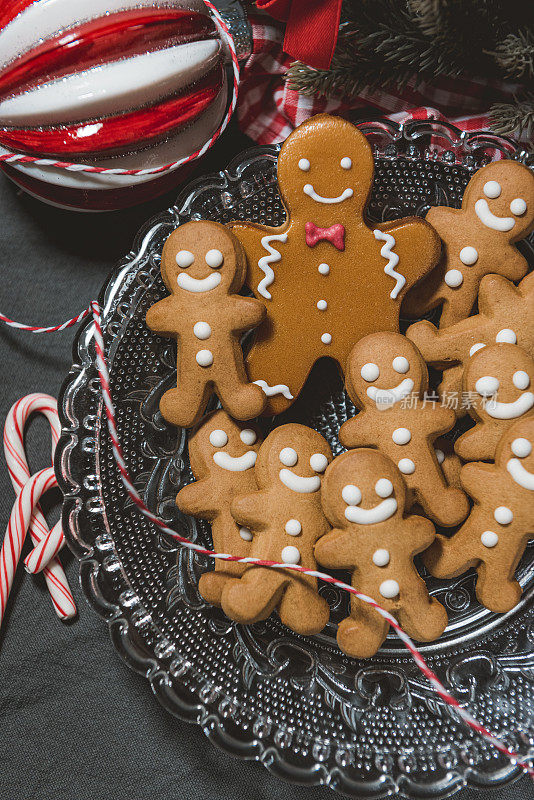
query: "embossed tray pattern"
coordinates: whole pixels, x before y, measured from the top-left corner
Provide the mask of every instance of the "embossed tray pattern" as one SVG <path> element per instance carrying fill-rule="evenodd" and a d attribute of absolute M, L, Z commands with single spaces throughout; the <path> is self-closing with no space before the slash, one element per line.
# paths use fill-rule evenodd
<path fill-rule="evenodd" d="M 324 784 L 353 797 L 382 798 L 398 790 L 415 799 L 448 797 L 465 784 L 490 787 L 518 777 L 519 770 L 455 720 L 448 708 L 438 701 L 398 640 L 390 635 L 375 658 L 362 662 L 344 656 L 335 645 L 336 623 L 345 615 L 348 599 L 331 586 L 320 588 L 332 607 L 331 621 L 323 633 L 310 639 L 293 634 L 275 617 L 253 626 L 238 626 L 203 601 L 197 590 L 198 576 L 209 567 L 208 560 L 175 547 L 141 516 L 126 496 L 113 457 L 103 415 L 94 358 L 91 322 L 81 328 L 74 344 L 74 363 L 59 398 L 63 432 L 56 454 L 56 470 L 65 496 L 63 524 L 71 547 L 80 560 L 81 582 L 90 604 L 108 623 L 115 648 L 132 668 L 146 675 L 157 698 L 167 710 L 199 725 L 213 742 L 233 754 L 262 762 L 271 772 L 301 784 Z M 138 236 L 133 249 L 106 284 L 100 297 L 118 428 L 130 474 L 148 506 L 181 533 L 211 547 L 210 526 L 182 516 L 173 503 L 177 490 L 192 479 L 187 457 L 187 433 L 166 425 L 158 410 L 159 397 L 175 380 L 175 347 L 145 328 L 145 310 L 165 293 L 158 270 L 163 241 L 175 226 L 190 219 L 209 218 L 223 222 L 238 218 L 278 225 L 285 218 L 276 186 L 276 148 L 261 147 L 245 152 L 223 172 L 197 180 L 180 195 L 175 206 L 148 223 Z M 434 670 L 478 719 L 524 754 L 534 755 L 534 557 L 530 547 L 517 572 L 525 593 L 519 605 L 507 615 L 495 615 L 477 605 L 471 573 L 453 581 L 438 581 L 425 575 L 430 589 L 447 607 L 451 622 L 440 641 L 420 647 Z M 527 160 L 512 142 L 489 134 L 464 134 L 442 123 L 412 122 L 403 127 L 390 123 L 365 123 L 360 126 L 374 146 L 377 166 L 369 215 L 376 221 L 425 212 L 431 204 L 459 205 L 469 175 L 495 153 Z M 263 422 L 264 427 L 293 419 L 315 427 L 329 439 L 335 453 L 341 452 L 336 432 L 352 410 L 336 370 L 324 363 L 315 369 L 302 397 L 283 418 Z M 521 247 L 534 264 L 534 244 L 527 240 Z"/>

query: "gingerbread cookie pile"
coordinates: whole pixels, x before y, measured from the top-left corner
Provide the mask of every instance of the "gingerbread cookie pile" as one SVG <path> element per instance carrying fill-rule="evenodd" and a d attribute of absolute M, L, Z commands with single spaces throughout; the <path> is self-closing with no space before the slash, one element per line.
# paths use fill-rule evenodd
<path fill-rule="evenodd" d="M 154 331 L 177 339 L 177 386 L 162 397 L 161 412 L 169 422 L 190 429 L 189 455 L 194 481 L 180 490 L 176 504 L 185 513 L 211 522 L 214 550 L 288 564 L 350 570 L 352 585 L 392 613 L 410 636 L 422 642 L 437 639 L 447 626 L 446 610 L 428 591 L 413 562 L 419 552 L 432 576 L 450 578 L 476 568 L 478 601 L 495 612 L 509 611 L 522 594 L 513 574 L 534 530 L 534 276 L 515 244 L 534 228 L 534 177 L 527 167 L 512 161 L 493 162 L 474 174 L 465 192 L 461 209 L 431 208 L 426 219 L 408 218 L 371 226 L 364 215 L 373 180 L 373 156 L 368 140 L 350 123 L 323 114 L 304 123 L 285 142 L 279 154 L 278 179 L 288 218 L 279 229 L 241 221 L 225 226 L 206 221 L 190 222 L 172 232 L 163 249 L 161 271 L 170 296 L 150 308 L 146 322 Z M 199 593 L 235 621 L 246 624 L 265 619 L 276 609 L 283 623 L 302 636 L 320 632 L 329 620 L 329 607 L 313 577 L 288 570 L 216 561 L 214 570 L 201 575 Z M 358 414 L 341 426 L 338 438 L 347 451 L 333 459 L 330 446 L 317 431 L 296 423 L 278 425 L 264 439 L 253 418 L 280 414 L 298 397 L 315 362 L 326 355 L 337 363 Z M 338 627 L 338 646 L 351 657 L 373 656 L 387 636 L 388 624 L 375 610 L 352 596 L 350 614 Z M 405 337 L 398 331 L 401 302 L 410 317 L 442 305 L 439 328 L 426 321 L 411 324 Z M 473 423 L 452 445 L 451 432 L 466 413 Z M 444 372 L 437 392 L 430 392 L 428 365 Z M 251 350 L 244 356 L 240 337 L 256 328 Z M 223 408 L 204 417 L 211 395 L 218 397 Z M 246 284 L 256 298 L 238 294 Z M 436 525 L 451 531 L 437 534 Z"/>

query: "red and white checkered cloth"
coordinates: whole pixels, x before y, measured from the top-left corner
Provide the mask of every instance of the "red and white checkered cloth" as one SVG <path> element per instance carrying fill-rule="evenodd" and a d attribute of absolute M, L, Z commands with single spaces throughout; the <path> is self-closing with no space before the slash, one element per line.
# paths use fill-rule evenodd
<path fill-rule="evenodd" d="M 253 34 L 253 52 L 242 67 L 240 96 L 237 111 L 240 126 L 243 132 L 260 144 L 271 144 L 283 141 L 295 127 L 311 116 L 325 112 L 354 116 L 355 111 L 361 114 L 362 118 L 374 116 L 401 122 L 411 119 L 431 119 L 451 122 L 462 130 L 483 130 L 489 127 L 489 108 L 495 102 L 511 102 L 520 88 L 519 84 L 478 78 L 440 78 L 430 83 L 422 82 L 415 88 L 413 79 L 401 91 L 396 89 L 365 91 L 348 103 L 335 99 L 307 96 L 289 88 L 283 77 L 293 59 L 283 52 L 284 25 L 264 15 L 253 15 L 251 19 Z"/>

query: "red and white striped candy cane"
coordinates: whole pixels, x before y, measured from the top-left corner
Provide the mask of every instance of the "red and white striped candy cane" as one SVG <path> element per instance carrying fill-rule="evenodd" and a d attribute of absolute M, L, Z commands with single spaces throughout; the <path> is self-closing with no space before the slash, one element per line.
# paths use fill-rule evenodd
<path fill-rule="evenodd" d="M 77 611 L 63 567 L 55 558 L 48 559 L 50 548 L 42 552 L 46 545 L 40 543 L 54 538 L 57 547 L 58 524 L 50 531 L 38 503 L 41 494 L 56 484 L 53 468 L 48 468 L 51 474 L 48 478 L 40 478 L 38 482 L 29 483 L 31 477 L 24 447 L 24 430 L 27 420 L 32 413 L 41 413 L 49 420 L 52 442 L 52 460 L 61 431 L 55 399 L 49 395 L 36 393 L 26 396 L 15 403 L 9 411 L 4 428 L 4 450 L 9 473 L 17 498 L 0 553 L 0 623 L 4 613 L 17 564 L 19 560 L 24 538 L 28 528 L 34 545 L 40 548 L 29 564 L 42 570 L 56 612 L 62 620 L 71 619 Z M 64 540 L 61 532 L 61 545 Z"/>

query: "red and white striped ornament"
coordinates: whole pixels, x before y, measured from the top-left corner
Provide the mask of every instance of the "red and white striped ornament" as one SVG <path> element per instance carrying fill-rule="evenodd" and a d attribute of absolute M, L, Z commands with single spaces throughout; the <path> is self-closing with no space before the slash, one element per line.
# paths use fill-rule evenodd
<path fill-rule="evenodd" d="M 17 159 L 2 161 L 2 168 L 13 181 L 33 195 L 57 205 L 88 210 L 103 210 L 133 205 L 173 187 L 191 171 L 191 163 L 159 173 L 153 171 L 192 155 L 216 132 L 224 116 L 228 94 L 224 48 L 217 25 L 203 0 L 4 0 L 0 8 L 0 155 L 7 156 L 12 152 L 34 158 L 30 163 Z M 75 168 L 83 163 L 106 169 L 95 173 Z M 57 167 L 57 162 L 69 162 L 69 169 Z M 135 170 L 148 171 L 143 174 L 123 174 Z"/>

